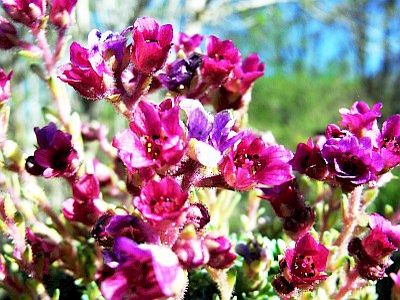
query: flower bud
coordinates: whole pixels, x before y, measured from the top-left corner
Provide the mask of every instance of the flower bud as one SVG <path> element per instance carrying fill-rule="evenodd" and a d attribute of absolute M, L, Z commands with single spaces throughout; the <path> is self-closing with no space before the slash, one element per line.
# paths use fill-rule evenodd
<path fill-rule="evenodd" d="M 209 266 L 216 269 L 223 269 L 228 268 L 232 265 L 236 258 L 236 254 L 233 251 L 231 242 L 227 238 L 223 236 L 215 236 L 207 235 L 205 239 L 206 244 L 210 255 L 210 259 L 208 263 Z"/>
<path fill-rule="evenodd" d="M 78 0 L 53 0 L 51 5 L 50 14 L 50 21 L 51 23 L 59 28 L 65 28 L 69 26 L 74 21 L 72 13 L 72 11 L 76 5 L 77 1 Z"/>
<path fill-rule="evenodd" d="M 44 16 L 46 7 L 46 0 L 2 0 L 3 7 L 8 15 L 15 21 L 23 24 L 31 28 L 36 28 L 41 20 Z"/>

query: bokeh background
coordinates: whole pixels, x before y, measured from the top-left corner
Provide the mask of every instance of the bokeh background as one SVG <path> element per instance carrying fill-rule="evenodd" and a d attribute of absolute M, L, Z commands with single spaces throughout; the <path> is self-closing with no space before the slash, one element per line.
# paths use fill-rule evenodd
<path fill-rule="evenodd" d="M 137 17 L 147 15 L 155 17 L 162 23 L 172 23 L 177 32 L 213 34 L 225 39 L 232 39 L 244 56 L 256 51 L 266 64 L 266 75 L 255 83 L 249 111 L 249 123 L 254 128 L 271 131 L 278 142 L 294 150 L 298 142 L 304 141 L 310 136 L 323 131 L 328 123 L 337 122 L 340 118 L 338 108 L 349 107 L 354 101 L 361 100 L 371 103 L 379 101 L 384 104 L 383 116 L 400 112 L 400 0 L 195 0 L 78 0 L 76 12 L 77 23 L 70 31 L 70 41 L 76 40 L 85 44 L 89 30 L 94 29 L 119 31 L 132 24 Z M 12 84 L 13 92 L 10 137 L 18 142 L 27 154 L 33 152 L 35 140 L 32 127 L 44 125 L 44 108 L 51 104 L 49 94 L 44 85 L 32 71 L 34 60 L 19 53 L 8 51 L 0 54 L 0 64 L 7 72 L 13 67 L 15 75 Z M 80 112 L 83 120 L 88 121 L 96 119 L 110 126 L 109 138 L 125 125 L 123 118 L 117 118 L 113 108 L 104 102 L 90 102 L 79 98 L 72 88 L 67 87 L 73 102 L 73 110 Z M 399 207 L 399 180 L 395 179 L 382 190 L 372 209 L 383 213 L 390 206 Z M 385 300 L 385 284 L 390 284 L 389 279 L 380 284 L 381 296 Z M 65 48 L 63 61 L 68 61 L 69 49 Z M 22 27 L 19 34 L 29 36 Z"/>

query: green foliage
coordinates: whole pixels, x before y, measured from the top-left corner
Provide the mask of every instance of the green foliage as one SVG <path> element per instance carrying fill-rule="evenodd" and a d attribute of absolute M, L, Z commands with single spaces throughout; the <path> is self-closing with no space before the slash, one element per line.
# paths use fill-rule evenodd
<path fill-rule="evenodd" d="M 327 124 L 338 121 L 340 117 L 338 109 L 344 107 L 350 107 L 353 102 L 361 98 L 361 87 L 359 82 L 346 80 L 344 78 L 327 76 L 314 77 L 304 74 L 296 74 L 292 75 L 282 74 L 267 78 L 262 78 L 257 81 L 253 90 L 253 99 L 250 104 L 249 113 L 249 122 L 252 127 L 261 130 L 268 130 L 272 132 L 278 142 L 294 149 L 298 142 L 306 141 L 308 137 L 324 131 Z"/>

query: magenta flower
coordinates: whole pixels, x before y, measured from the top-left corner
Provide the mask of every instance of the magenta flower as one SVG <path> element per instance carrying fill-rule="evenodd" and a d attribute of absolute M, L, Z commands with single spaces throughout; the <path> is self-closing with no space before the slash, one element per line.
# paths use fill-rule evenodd
<path fill-rule="evenodd" d="M 109 211 L 98 218 L 91 232 L 92 235 L 100 246 L 107 248 L 111 248 L 114 244 L 114 240 L 118 237 L 125 237 L 130 239 L 137 243 L 145 243 L 160 244 L 160 238 L 152 227 L 147 223 L 135 216 L 129 215 L 115 215 Z"/>
<path fill-rule="evenodd" d="M 194 52 L 201 44 L 203 40 L 203 36 L 199 34 L 195 34 L 191 36 L 186 34 L 187 33 L 180 32 L 179 35 L 177 43 L 176 42 L 174 46 L 177 53 L 181 50 L 188 56 Z"/>
<path fill-rule="evenodd" d="M 186 137 L 179 123 L 179 106 L 172 106 L 172 100 L 166 100 L 158 106 L 141 100 L 134 111 L 130 127 L 116 136 L 113 141 L 113 146 L 118 149 L 118 155 L 130 172 L 135 172 L 135 168 L 141 168 L 153 166 L 159 167 L 177 164 L 184 155 L 186 146 Z"/>
<path fill-rule="evenodd" d="M 182 214 L 186 206 L 188 197 L 188 193 L 183 191 L 178 183 L 171 177 L 166 177 L 158 181 L 154 180 L 148 181 L 142 189 L 139 197 L 135 197 L 133 201 L 135 206 L 147 220 L 155 221 L 174 220 Z"/>
<path fill-rule="evenodd" d="M 218 85 L 227 79 L 228 76 L 235 66 L 240 60 L 240 54 L 238 50 L 234 45 L 232 41 L 228 40 L 221 41 L 221 40 L 214 36 L 210 36 L 207 42 L 207 52 L 203 59 L 203 63 L 201 69 L 201 73 L 205 80 L 206 81 L 213 85 Z"/>
<path fill-rule="evenodd" d="M 381 137 L 380 135 L 379 140 L 380 153 L 384 161 L 384 166 L 385 164 L 384 170 L 387 170 L 397 166 L 400 162 L 400 114 L 390 116 L 383 124 Z"/>
<path fill-rule="evenodd" d="M 255 80 L 263 76 L 264 74 L 265 65 L 260 60 L 257 54 L 253 53 L 248 57 L 240 64 L 236 64 L 233 70 L 233 75 L 224 85 L 227 90 L 234 93 L 243 94 L 248 90 Z"/>
<path fill-rule="evenodd" d="M 221 236 L 207 235 L 204 240 L 209 252 L 210 257 L 207 265 L 213 268 L 218 269 L 225 269 L 230 267 L 234 262 L 237 256 L 234 252 L 231 242 L 225 236 Z"/>
<path fill-rule="evenodd" d="M 168 248 L 160 246 L 148 244 L 138 244 L 124 237 L 116 238 L 114 246 L 114 254 L 117 259 L 117 266 L 114 273 L 101 282 L 101 291 L 104 297 L 108 300 L 117 300 L 128 299 L 132 300 L 153 299 L 163 298 L 176 296 L 182 292 L 185 284 L 185 276 L 183 271 L 179 264 L 177 256 Z"/>
<path fill-rule="evenodd" d="M 368 182 L 376 179 L 377 172 L 381 171 L 383 167 L 383 161 L 379 154 L 374 151 L 370 138 L 366 137 L 362 138 L 359 141 L 354 135 L 349 135 L 340 139 L 330 138 L 325 144 L 322 150 L 322 155 L 327 163 L 328 165 L 329 171 L 334 181 L 340 184 L 343 190 L 347 192 L 352 190 L 358 185 L 364 184 Z"/>
<path fill-rule="evenodd" d="M 248 190 L 258 185 L 278 185 L 290 180 L 293 178 L 289 162 L 292 157 L 291 152 L 287 150 L 282 146 L 275 145 L 271 146 L 267 146 L 261 138 L 251 133 L 245 135 L 237 146 L 233 146 L 223 159 L 219 166 L 220 171 L 228 184 L 238 190 Z"/>
<path fill-rule="evenodd" d="M 0 16 L 0 49 L 7 50 L 11 49 L 19 44 L 19 40 L 17 35 L 17 31 L 14 25 L 11 23 L 6 19 Z"/>
<path fill-rule="evenodd" d="M 296 180 L 292 180 L 272 188 L 262 188 L 263 194 L 262 198 L 269 201 L 277 216 L 283 220 L 283 227 L 292 238 L 296 240 L 299 237 L 305 234 L 314 223 L 315 215 L 313 210 L 305 204 L 304 198 L 298 189 Z"/>
<path fill-rule="evenodd" d="M 274 280 L 272 284 L 277 292 L 282 295 L 288 296 L 297 289 L 308 290 L 313 288 L 322 281 L 326 279 L 328 276 L 325 272 L 327 260 L 329 254 L 329 250 L 324 245 L 320 244 L 308 233 L 296 241 L 295 248 L 286 250 L 285 257 L 279 262 L 281 274 Z"/>
<path fill-rule="evenodd" d="M 34 175 L 42 175 L 47 178 L 52 177 L 70 177 L 74 175 L 79 166 L 79 160 L 77 152 L 73 147 L 71 140 L 72 138 L 70 134 L 57 129 L 56 125 L 52 122 L 40 129 L 37 127 L 34 128 L 38 145 L 38 149 L 35 151 L 33 156 L 28 157 L 26 165 L 27 171 Z"/>
<path fill-rule="evenodd" d="M 370 216 L 369 224 L 371 229 L 368 235 L 361 240 L 358 238 L 353 238 L 349 244 L 348 249 L 350 255 L 355 256 L 357 263 L 357 269 L 362 277 L 371 280 L 381 280 L 385 275 L 385 270 L 391 264 L 390 255 L 400 247 L 400 225 L 393 225 L 387 220 L 378 214 L 375 213 Z"/>
<path fill-rule="evenodd" d="M 339 110 L 342 116 L 342 120 L 339 124 L 351 132 L 359 138 L 365 136 L 369 136 L 373 141 L 377 138 L 379 134 L 377 120 L 381 115 L 382 103 L 377 103 L 370 109 L 367 103 L 362 101 L 358 101 L 353 104 L 350 110 L 345 108 Z"/>
<path fill-rule="evenodd" d="M 90 174 L 84 174 L 78 181 L 74 183 L 72 187 L 73 193 L 73 198 L 64 201 L 62 210 L 65 217 L 68 221 L 80 222 L 86 225 L 91 226 L 94 224 L 103 211 L 100 199 L 100 188 L 98 179 L 94 175 Z"/>
<path fill-rule="evenodd" d="M 23 24 L 27 26 L 32 28 L 36 28 L 39 24 L 40 20 L 44 17 L 46 8 L 46 0 L 2 0 L 3 7 L 8 15 L 15 21 Z"/>
<path fill-rule="evenodd" d="M 13 74 L 12 70 L 8 75 L 4 72 L 4 70 L 0 68 L 0 106 L 8 101 L 11 96 L 11 86 L 10 82 L 13 75 Z"/>
<path fill-rule="evenodd" d="M 313 143 L 311 137 L 307 142 L 307 144 L 302 143 L 298 144 L 296 151 L 292 160 L 291 159 L 291 164 L 294 170 L 298 171 L 299 173 L 307 175 L 311 178 L 319 180 L 323 180 L 327 177 L 328 173 L 328 168 L 326 162 L 322 156 L 320 146 Z"/>
<path fill-rule="evenodd" d="M 63 81 L 67 83 L 71 86 L 84 97 L 93 100 L 104 98 L 109 92 L 111 80 L 109 77 L 110 75 L 108 70 L 103 62 L 93 61 L 90 53 L 88 49 L 81 46 L 77 43 L 73 42 L 70 47 L 70 63 L 61 67 L 61 73 L 58 77 Z"/>
<path fill-rule="evenodd" d="M 59 28 L 65 28 L 74 22 L 72 11 L 76 5 L 77 4 L 77 0 L 52 0 L 49 18 L 51 23 Z"/>
<path fill-rule="evenodd" d="M 160 26 L 155 19 L 148 17 L 144 17 L 136 20 L 134 24 L 133 35 L 132 61 L 137 69 L 143 73 L 150 74 L 160 69 L 164 64 L 170 51 L 173 34 L 172 25 L 168 24 Z"/>

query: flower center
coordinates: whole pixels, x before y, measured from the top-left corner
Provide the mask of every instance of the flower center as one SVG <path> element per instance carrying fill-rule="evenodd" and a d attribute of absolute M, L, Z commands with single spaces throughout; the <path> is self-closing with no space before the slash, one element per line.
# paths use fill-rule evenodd
<path fill-rule="evenodd" d="M 145 143 L 146 151 L 147 155 L 151 157 L 153 160 L 157 159 L 160 155 L 160 148 L 158 144 L 156 142 L 160 137 L 157 135 L 153 135 L 152 137 L 148 136 L 145 136 Z"/>
<path fill-rule="evenodd" d="M 236 167 L 244 168 L 248 168 L 250 169 L 252 174 L 254 175 L 261 168 L 262 164 L 260 160 L 260 158 L 258 154 L 250 155 L 252 154 L 237 154 L 234 159 L 234 163 Z"/>
<path fill-rule="evenodd" d="M 315 276 L 316 274 L 315 265 L 312 257 L 311 256 L 297 255 L 294 260 L 293 262 L 293 266 L 292 270 L 295 275 L 301 278 L 311 278 Z"/>

